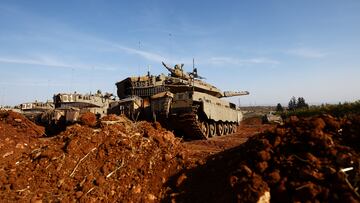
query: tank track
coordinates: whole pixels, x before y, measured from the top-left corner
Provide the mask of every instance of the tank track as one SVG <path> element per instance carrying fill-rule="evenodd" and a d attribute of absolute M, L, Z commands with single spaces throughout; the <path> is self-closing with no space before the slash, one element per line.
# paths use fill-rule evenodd
<path fill-rule="evenodd" d="M 234 123 L 227 123 L 228 127 L 224 131 L 224 127 L 222 122 L 218 123 L 219 122 L 212 122 L 206 119 L 199 114 L 198 111 L 199 106 L 193 106 L 192 111 L 185 112 L 181 112 L 169 118 L 170 123 L 166 121 L 166 123 L 170 124 L 170 129 L 178 130 L 185 134 L 188 138 L 197 139 L 208 139 L 212 137 L 225 135 L 237 132 L 236 131 L 237 125 Z M 210 132 L 210 123 L 214 124 L 215 131 L 212 135 Z M 216 127 L 219 123 L 221 125 L 222 130 L 220 133 Z"/>
<path fill-rule="evenodd" d="M 179 124 L 181 128 L 187 136 L 190 136 L 196 139 L 208 139 L 208 136 L 204 134 L 201 128 L 201 124 L 196 113 L 194 112 L 189 112 L 191 113 L 186 113 L 181 115 L 178 117 L 176 122 Z"/>

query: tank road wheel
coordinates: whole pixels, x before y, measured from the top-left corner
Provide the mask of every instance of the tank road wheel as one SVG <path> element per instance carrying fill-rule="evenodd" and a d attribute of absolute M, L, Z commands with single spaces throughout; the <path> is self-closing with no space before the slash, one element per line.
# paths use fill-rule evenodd
<path fill-rule="evenodd" d="M 232 124 L 232 128 L 233 130 L 232 129 L 233 133 L 236 133 L 237 131 L 237 124 L 235 123 Z"/>
<path fill-rule="evenodd" d="M 224 130 L 224 135 L 230 134 L 229 133 L 229 125 L 226 123 L 225 122 L 223 126 Z"/>
<path fill-rule="evenodd" d="M 209 137 L 214 137 L 216 134 L 216 126 L 214 122 L 210 122 L 209 125 Z"/>
<path fill-rule="evenodd" d="M 219 121 L 216 125 L 216 132 L 218 136 L 220 136 L 224 135 L 224 131 L 223 124 L 220 122 Z"/>
<path fill-rule="evenodd" d="M 227 134 L 232 134 L 233 132 L 233 128 L 232 123 L 228 123 L 228 129 L 229 133 Z"/>
<path fill-rule="evenodd" d="M 200 124 L 201 130 L 201 131 L 204 137 L 208 138 L 209 136 L 209 126 L 207 122 L 203 121 L 202 120 Z"/>

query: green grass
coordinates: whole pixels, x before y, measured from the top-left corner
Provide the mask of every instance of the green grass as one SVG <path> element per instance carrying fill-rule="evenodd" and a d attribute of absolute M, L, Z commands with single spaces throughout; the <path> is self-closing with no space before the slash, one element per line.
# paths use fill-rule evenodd
<path fill-rule="evenodd" d="M 320 106 L 312 106 L 308 108 L 310 109 L 300 109 L 293 111 L 287 111 L 283 113 L 282 112 L 282 117 L 288 117 L 294 115 L 300 117 L 305 117 L 318 115 L 325 114 L 329 114 L 336 117 L 342 117 L 349 114 L 360 114 L 360 100 L 352 103 L 346 103 L 333 105 L 329 104 L 324 104 Z"/>

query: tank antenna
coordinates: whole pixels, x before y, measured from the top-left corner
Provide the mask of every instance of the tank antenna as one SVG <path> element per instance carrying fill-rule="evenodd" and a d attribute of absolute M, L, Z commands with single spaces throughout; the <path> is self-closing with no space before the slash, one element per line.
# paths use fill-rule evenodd
<path fill-rule="evenodd" d="M 195 61 L 193 57 L 193 75 L 192 81 L 193 79 L 192 83 L 193 81 L 193 90 L 195 90 L 194 85 L 195 77 L 194 73 L 195 75 L 195 64 L 194 66 L 195 62 L 194 61 Z"/>
<path fill-rule="evenodd" d="M 168 34 L 169 40 L 169 58 L 171 59 L 173 53 L 171 52 L 173 52 L 172 39 L 172 33 L 170 33 Z"/>
<path fill-rule="evenodd" d="M 138 74 L 140 77 L 140 68 L 141 64 L 139 61 L 138 68 Z M 141 50 L 141 41 L 138 42 L 138 48 L 140 52 Z"/>

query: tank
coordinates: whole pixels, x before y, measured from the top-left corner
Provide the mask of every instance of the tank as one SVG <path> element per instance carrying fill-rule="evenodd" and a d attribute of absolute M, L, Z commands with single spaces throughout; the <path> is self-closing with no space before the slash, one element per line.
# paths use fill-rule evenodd
<path fill-rule="evenodd" d="M 55 109 L 49 112 L 43 116 L 43 120 L 51 121 L 52 122 L 56 122 L 62 120 L 66 122 L 75 122 L 79 120 L 80 115 L 86 112 L 91 112 L 95 114 L 99 118 L 103 117 L 103 116 L 108 114 L 108 110 L 111 105 L 115 100 L 112 95 L 113 94 L 106 93 L 103 95 L 99 89 L 96 94 L 90 94 L 68 93 L 61 93 L 55 94 L 53 98 Z"/>
<path fill-rule="evenodd" d="M 122 109 L 131 109 L 131 101 L 124 105 L 120 104 L 122 100 L 130 101 L 133 97 L 141 98 L 141 102 L 138 106 L 137 114 L 139 118 L 151 119 L 159 121 L 167 127 L 183 134 L 189 138 L 202 139 L 229 134 L 235 132 L 242 119 L 242 113 L 236 105 L 221 98 L 237 96 L 248 95 L 248 91 L 237 91 L 239 92 L 227 91 L 223 92 L 219 89 L 212 85 L 203 81 L 203 77 L 199 76 L 195 67 L 192 72 L 186 73 L 183 69 L 183 64 L 177 64 L 172 68 L 163 62 L 163 66 L 169 71 L 169 75 L 162 74 L 157 76 L 153 76 L 149 74 L 137 77 L 130 77 L 116 83 L 118 96 L 121 100 L 117 108 Z M 127 115 L 131 118 L 135 115 Z"/>
<path fill-rule="evenodd" d="M 54 105 L 52 101 L 48 101 L 44 102 L 34 101 L 36 102 L 32 102 L 24 103 L 20 104 L 19 107 L 21 111 L 19 112 L 21 113 L 26 117 L 31 120 L 35 122 L 39 122 L 41 121 L 41 117 L 45 112 L 50 111 L 54 109 Z"/>

